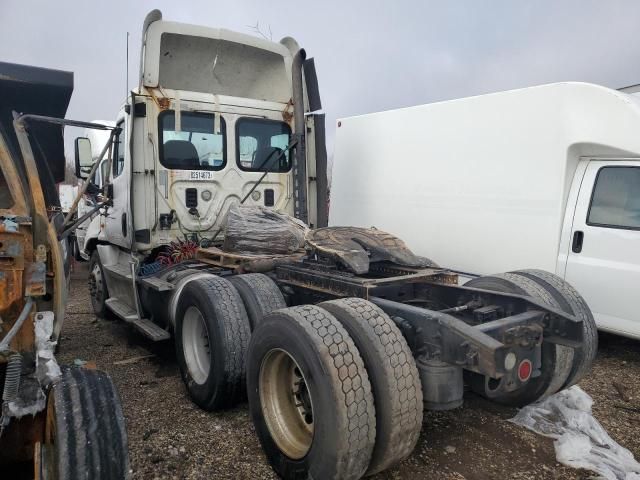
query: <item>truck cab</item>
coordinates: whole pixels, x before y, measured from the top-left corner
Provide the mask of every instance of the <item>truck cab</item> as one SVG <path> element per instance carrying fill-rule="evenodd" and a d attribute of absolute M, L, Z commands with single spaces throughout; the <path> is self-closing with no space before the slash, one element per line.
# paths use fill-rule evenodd
<path fill-rule="evenodd" d="M 295 41 L 288 37 L 279 44 L 229 31 L 163 21 L 151 15 L 144 33 L 139 87 L 133 91 L 117 116 L 116 125 L 121 129 L 114 146 L 114 160 L 109 176 L 113 191 L 113 204 L 102 218 L 104 228 L 98 238 L 128 250 L 146 252 L 172 239 L 188 237 L 208 238 L 218 230 L 229 206 L 244 199 L 245 204 L 266 206 L 295 215 L 313 226 L 318 226 L 315 176 L 315 146 L 316 124 L 323 120 L 322 116 L 309 114 L 308 88 L 303 87 L 301 124 L 296 129 L 294 114 L 293 68 L 302 68 L 300 61 L 294 67 L 294 56 L 304 54 Z M 294 156 L 307 170 L 303 185 L 294 185 Z M 261 183 L 247 199 L 243 198 L 262 176 Z M 304 137 L 291 145 L 296 136 Z M 310 148 L 301 145 L 305 139 Z M 307 69 L 314 63 L 306 62 Z"/>
<path fill-rule="evenodd" d="M 173 241 L 180 240 L 206 245 L 222 238 L 225 215 L 233 204 L 257 205 L 280 211 L 296 217 L 312 227 L 325 226 L 327 221 L 326 155 L 324 139 L 324 115 L 316 112 L 321 108 L 313 59 L 307 59 L 295 40 L 288 37 L 278 43 L 226 30 L 164 21 L 159 10 L 148 14 L 143 27 L 139 84 L 129 95 L 116 118 L 110 164 L 103 190 L 110 203 L 91 223 L 84 244 L 84 254 L 90 256 L 97 250 L 110 284 L 123 283 L 123 277 L 113 273 L 109 266 L 128 270 L 129 261 L 138 262 Z M 137 310 L 129 279 L 124 279 L 125 288 L 111 287 L 123 293 L 114 297 L 132 310 Z"/>

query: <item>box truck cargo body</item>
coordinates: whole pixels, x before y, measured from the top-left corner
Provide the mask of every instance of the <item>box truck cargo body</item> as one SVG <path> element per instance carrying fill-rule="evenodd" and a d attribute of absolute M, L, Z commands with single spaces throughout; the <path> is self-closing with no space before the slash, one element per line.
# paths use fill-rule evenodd
<path fill-rule="evenodd" d="M 446 267 L 481 274 L 535 267 L 555 272 L 575 286 L 587 300 L 601 329 L 640 339 L 640 315 L 633 299 L 640 291 L 640 98 L 603 87 L 584 83 L 558 83 L 342 119 L 337 123 L 330 219 L 330 225 L 372 226 L 398 234 L 417 252 Z"/>

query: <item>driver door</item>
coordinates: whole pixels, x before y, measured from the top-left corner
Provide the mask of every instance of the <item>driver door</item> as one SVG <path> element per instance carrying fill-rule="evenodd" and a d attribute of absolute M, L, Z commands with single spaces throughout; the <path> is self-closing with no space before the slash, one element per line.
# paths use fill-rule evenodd
<path fill-rule="evenodd" d="M 105 231 L 107 240 L 111 243 L 126 248 L 130 248 L 132 232 L 129 231 L 130 220 L 129 215 L 129 192 L 131 177 L 131 163 L 128 154 L 126 128 L 126 122 L 123 120 L 116 125 L 121 129 L 118 135 L 114 140 L 114 150 L 111 177 L 112 175 L 111 190 L 113 205 L 107 209 L 105 220 Z"/>

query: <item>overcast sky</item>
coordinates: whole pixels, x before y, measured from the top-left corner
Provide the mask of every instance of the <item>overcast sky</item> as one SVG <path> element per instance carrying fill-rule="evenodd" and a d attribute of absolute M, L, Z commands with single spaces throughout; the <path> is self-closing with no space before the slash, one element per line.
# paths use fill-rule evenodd
<path fill-rule="evenodd" d="M 162 9 L 164 19 L 220 27 L 248 33 L 256 23 L 276 41 L 285 36 L 293 36 L 316 61 L 331 147 L 336 118 L 550 82 L 572 80 L 593 82 L 616 88 L 640 82 L 640 1 L 539 0 L 359 1 L 186 1 L 176 1 L 0 0 L 0 60 L 75 71 L 75 89 L 67 117 L 79 119 L 114 119 L 126 92 L 125 65 L 125 32 L 130 32 L 130 87 L 137 84 L 140 32 L 145 13 L 154 8 Z"/>

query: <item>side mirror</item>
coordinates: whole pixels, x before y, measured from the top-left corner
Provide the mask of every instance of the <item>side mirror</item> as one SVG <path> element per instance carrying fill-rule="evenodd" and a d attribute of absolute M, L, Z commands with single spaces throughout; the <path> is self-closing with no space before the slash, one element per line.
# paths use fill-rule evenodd
<path fill-rule="evenodd" d="M 77 178 L 86 179 L 93 166 L 93 160 L 91 142 L 87 137 L 79 137 L 75 139 L 75 174 Z"/>

